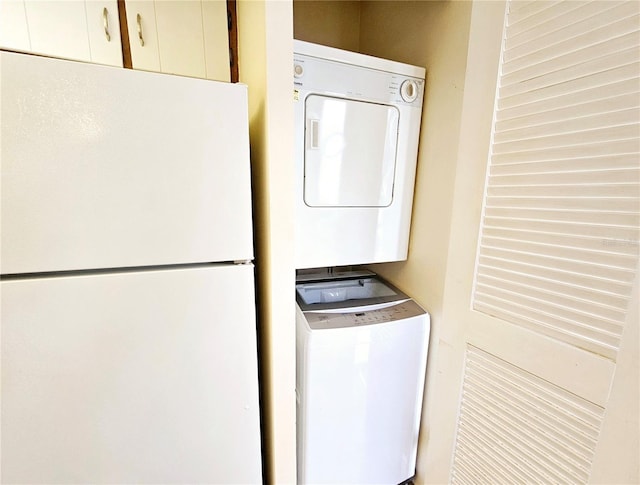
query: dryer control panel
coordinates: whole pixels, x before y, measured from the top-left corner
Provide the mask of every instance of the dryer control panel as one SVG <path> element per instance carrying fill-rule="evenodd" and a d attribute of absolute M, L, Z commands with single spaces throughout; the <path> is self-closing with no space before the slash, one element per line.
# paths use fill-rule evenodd
<path fill-rule="evenodd" d="M 334 93 L 339 96 L 345 96 L 357 99 L 364 99 L 377 102 L 409 105 L 421 108 L 424 88 L 424 79 L 407 75 L 370 68 L 362 67 L 356 72 L 350 64 L 299 54 L 294 54 L 294 89 L 301 91 L 314 91 L 320 89 L 326 93 Z"/>
<path fill-rule="evenodd" d="M 309 325 L 312 330 L 332 329 L 347 328 L 359 326 L 381 324 L 406 319 L 417 316 L 423 315 L 426 313 L 414 300 L 407 300 L 394 305 L 383 308 L 368 309 L 365 307 L 358 308 L 348 312 L 342 313 L 328 313 L 304 312 L 305 317 Z"/>

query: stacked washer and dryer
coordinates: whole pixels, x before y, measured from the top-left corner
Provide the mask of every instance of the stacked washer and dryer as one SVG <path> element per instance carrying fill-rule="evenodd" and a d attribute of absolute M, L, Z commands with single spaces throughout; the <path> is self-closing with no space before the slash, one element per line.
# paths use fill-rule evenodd
<path fill-rule="evenodd" d="M 350 269 L 356 265 L 405 260 L 407 255 L 425 76 L 423 68 L 300 41 L 294 41 L 295 152 L 296 164 L 296 228 L 295 239 L 297 324 L 297 464 L 298 484 L 397 484 L 407 482 L 414 476 L 430 327 L 429 314 L 407 295 L 366 269 Z"/>

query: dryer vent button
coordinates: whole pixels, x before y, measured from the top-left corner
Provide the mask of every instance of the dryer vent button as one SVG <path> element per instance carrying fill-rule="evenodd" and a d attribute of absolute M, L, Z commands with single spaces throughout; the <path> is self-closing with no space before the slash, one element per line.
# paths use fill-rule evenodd
<path fill-rule="evenodd" d="M 296 77 L 297 78 L 302 76 L 304 72 L 303 66 L 299 64 L 295 64 L 294 67 L 294 77 Z"/>
<path fill-rule="evenodd" d="M 403 100 L 407 102 L 411 102 L 415 101 L 418 96 L 418 87 L 416 82 L 412 80 L 405 80 L 402 84 L 400 88 L 400 93 Z"/>

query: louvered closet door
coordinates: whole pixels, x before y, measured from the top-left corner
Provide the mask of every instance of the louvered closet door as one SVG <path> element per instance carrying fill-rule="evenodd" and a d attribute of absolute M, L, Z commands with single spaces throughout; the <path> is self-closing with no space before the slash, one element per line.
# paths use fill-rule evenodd
<path fill-rule="evenodd" d="M 473 6 L 459 165 L 454 210 L 441 342 L 455 350 L 439 352 L 443 381 L 435 387 L 452 411 L 434 426 L 431 450 L 444 445 L 450 452 L 449 480 L 453 483 L 586 483 L 592 481 L 637 483 L 638 401 L 638 242 L 640 238 L 640 110 L 640 3 L 633 1 L 512 1 L 501 4 L 478 2 Z M 609 469 L 603 462 L 606 456 L 617 457 Z M 619 439 L 610 439 L 621 422 Z"/>

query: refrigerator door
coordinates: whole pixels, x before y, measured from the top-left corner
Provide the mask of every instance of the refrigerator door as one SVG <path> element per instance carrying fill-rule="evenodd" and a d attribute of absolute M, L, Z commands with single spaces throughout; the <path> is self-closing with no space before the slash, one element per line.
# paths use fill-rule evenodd
<path fill-rule="evenodd" d="M 1 174 L 1 269 L 3 274 L 242 260 L 253 259 L 247 100 L 247 86 L 11 53 L 1 51 Z"/>
<path fill-rule="evenodd" d="M 205 265 L 189 269 L 85 275 L 53 278 L 34 278 L 2 281 L 2 410 L 2 483 L 183 483 L 262 484 L 255 316 L 252 265 Z"/>

